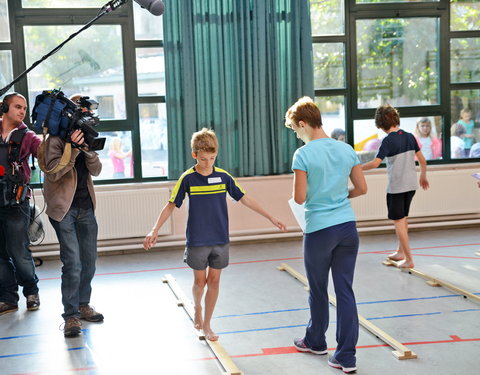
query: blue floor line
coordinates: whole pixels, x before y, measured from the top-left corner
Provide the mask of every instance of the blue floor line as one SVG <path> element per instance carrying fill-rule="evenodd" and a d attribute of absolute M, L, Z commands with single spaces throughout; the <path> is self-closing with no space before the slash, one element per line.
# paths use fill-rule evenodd
<path fill-rule="evenodd" d="M 404 302 L 426 300 L 457 297 L 461 295 L 455 294 L 453 295 L 437 296 L 399 299 L 384 300 L 361 302 L 357 302 L 357 305 L 366 305 L 386 303 Z M 309 310 L 308 306 L 307 308 L 298 308 L 268 311 L 258 312 L 239 314 L 233 314 L 218 316 L 214 316 L 213 319 L 219 319 L 237 317 L 248 316 L 263 315 L 279 313 L 300 311 Z M 480 294 L 480 293 L 473 293 L 476 294 Z"/>
<path fill-rule="evenodd" d="M 0 359 L 7 358 L 19 357 L 26 356 L 43 354 L 46 352 L 39 352 L 21 353 L 17 354 L 1 355 L 0 354 Z M 68 351 L 82 350 L 86 348 L 84 347 L 78 347 L 74 348 L 72 348 L 64 349 Z"/>
<path fill-rule="evenodd" d="M 245 330 L 218 332 L 218 334 L 224 335 L 233 334 L 253 332 L 268 331 L 284 329 L 293 328 L 306 327 L 308 324 L 301 324 L 299 325 L 278 326 L 276 327 L 260 328 Z M 428 316 L 444 314 L 444 312 L 430 312 L 432 313 L 407 314 L 403 315 L 387 316 L 367 318 L 367 320 L 377 320 L 399 318 L 418 316 Z M 33 352 L 29 353 L 22 353 L 6 355 L 1 355 L 0 359 L 33 355 L 43 354 L 45 352 Z M 456 310 L 451 312 L 465 312 L 480 311 L 480 308 L 476 309 Z M 80 347 L 65 349 L 69 351 L 89 349 L 85 347 Z M 38 336 L 36 335 L 25 335 L 20 337 Z M 336 324 L 336 321 L 333 321 L 328 324 Z M 2 338 L 5 339 L 12 339 L 16 337 L 11 337 L 9 338 Z M 88 331 L 83 333 L 88 334 Z"/>
<path fill-rule="evenodd" d="M 238 333 L 256 332 L 261 331 L 276 330 L 289 328 L 300 327 L 304 327 L 307 325 L 305 324 L 302 325 L 284 326 L 265 328 L 252 329 L 246 330 L 232 331 L 218 332 L 218 334 L 224 334 L 222 335 Z M 409 317 L 420 316 L 425 316 L 440 315 L 446 312 L 431 312 L 429 313 L 407 314 L 403 315 L 385 316 L 368 318 L 365 320 L 376 320 L 389 319 Z M 454 312 L 463 312 L 480 311 L 480 307 L 479 309 L 472 309 L 457 311 L 451 311 Z M 332 321 L 328 324 L 336 324 L 336 321 Z"/>

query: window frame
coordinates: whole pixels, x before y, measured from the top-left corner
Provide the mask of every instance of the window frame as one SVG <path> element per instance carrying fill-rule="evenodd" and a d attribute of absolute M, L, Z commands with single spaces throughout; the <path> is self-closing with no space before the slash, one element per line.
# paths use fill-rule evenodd
<path fill-rule="evenodd" d="M 400 107 L 401 117 L 441 116 L 442 120 L 442 141 L 444 152 L 442 160 L 429 160 L 429 164 L 444 164 L 473 163 L 478 162 L 479 158 L 451 159 L 450 155 L 450 141 L 451 107 L 451 92 L 459 90 L 480 90 L 480 82 L 464 83 L 450 83 L 450 39 L 457 38 L 480 37 L 480 31 L 450 31 L 450 0 L 442 0 L 435 2 L 426 2 L 358 4 L 354 1 L 344 0 L 345 12 L 345 35 L 328 35 L 322 36 L 312 35 L 312 43 L 345 43 L 345 76 L 346 87 L 342 89 L 315 89 L 315 98 L 320 99 L 325 96 L 343 95 L 345 99 L 345 123 L 346 139 L 349 144 L 354 146 L 354 120 L 374 119 L 375 108 L 358 108 L 357 56 L 356 45 L 356 21 L 363 19 L 409 18 L 435 17 L 439 19 L 439 25 L 438 46 L 439 50 L 438 70 L 438 95 L 439 103 L 434 105 Z"/>
<path fill-rule="evenodd" d="M 161 181 L 167 180 L 168 176 L 156 177 L 142 177 L 142 154 L 140 138 L 139 104 L 146 103 L 166 103 L 166 95 L 143 97 L 138 95 L 137 82 L 136 49 L 144 47 L 163 47 L 163 40 L 135 40 L 134 17 L 133 2 L 129 2 L 113 12 L 107 14 L 95 21 L 94 25 L 118 25 L 121 29 L 123 56 L 125 103 L 126 118 L 118 120 L 105 120 L 95 129 L 100 132 L 130 131 L 132 138 L 132 151 L 135 162 L 133 167 L 134 177 L 118 179 L 101 179 L 95 180 L 95 184 L 101 185 L 108 184 L 120 184 L 132 182 Z M 0 50 L 12 50 L 13 74 L 15 78 L 27 69 L 26 62 L 23 26 L 71 25 L 78 26 L 78 30 L 92 20 L 99 12 L 99 8 L 22 8 L 21 1 L 8 1 L 8 7 L 11 37 L 10 43 L 0 43 Z M 26 76 L 13 86 L 16 91 L 27 93 L 29 88 Z M 24 122 L 31 127 L 31 120 L 28 115 Z M 27 103 L 30 110 L 34 103 Z M 33 184 L 35 188 L 41 184 Z M 69 35 L 65 35 L 66 40 Z"/>

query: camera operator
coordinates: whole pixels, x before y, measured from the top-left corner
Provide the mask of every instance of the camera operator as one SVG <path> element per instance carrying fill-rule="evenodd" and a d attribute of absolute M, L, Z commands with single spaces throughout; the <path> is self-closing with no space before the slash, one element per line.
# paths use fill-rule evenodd
<path fill-rule="evenodd" d="M 84 133 L 78 128 L 70 136 L 69 140 L 56 136 L 47 137 L 45 148 L 45 163 L 48 169 L 58 164 L 62 156 L 67 141 L 72 141 L 73 146 L 70 160 L 64 168 L 55 173 L 45 174 L 44 195 L 47 206 L 46 212 L 52 225 L 56 232 L 60 246 L 60 257 L 63 264 L 61 289 L 64 312 L 61 316 L 65 319 L 64 337 L 77 337 L 81 331 L 81 319 L 91 322 L 98 322 L 103 321 L 104 317 L 89 305 L 92 290 L 91 283 L 95 273 L 95 266 L 97 255 L 97 241 L 98 227 L 94 213 L 95 205 L 95 196 L 92 176 L 99 176 L 102 166 L 97 153 L 90 150 L 84 140 Z M 79 96 L 70 99 L 77 103 Z"/>
<path fill-rule="evenodd" d="M 38 278 L 35 273 L 35 266 L 29 247 L 28 229 L 30 222 L 30 207 L 29 203 L 30 193 L 28 185 L 30 179 L 31 171 L 27 161 L 31 154 L 36 156 L 41 140 L 34 132 L 29 130 L 23 121 L 27 112 L 27 103 L 25 97 L 17 93 L 12 93 L 5 96 L 0 108 L 3 116 L 0 120 L 0 269 L 0 315 L 18 310 L 18 285 L 22 286 L 24 295 L 27 301 L 27 310 L 31 311 L 39 309 L 40 301 L 38 293 Z"/>

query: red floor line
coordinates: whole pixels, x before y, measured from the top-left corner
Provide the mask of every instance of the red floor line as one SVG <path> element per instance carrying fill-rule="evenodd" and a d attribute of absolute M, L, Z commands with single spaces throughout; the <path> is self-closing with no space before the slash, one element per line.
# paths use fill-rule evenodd
<path fill-rule="evenodd" d="M 100 273 L 94 275 L 96 276 L 107 276 L 127 274 L 141 273 L 156 272 L 166 271 L 180 269 L 191 269 L 187 266 L 183 266 L 181 267 L 175 267 L 155 269 L 138 270 L 130 271 L 124 271 L 105 273 Z M 303 257 L 292 257 L 290 258 L 267 259 L 261 260 L 257 260 L 238 262 L 232 262 L 228 265 L 237 265 L 253 263 L 270 262 L 280 261 L 295 260 L 303 259 Z M 58 277 L 42 278 L 38 280 L 42 281 L 55 280 L 61 279 L 60 275 Z"/>
<path fill-rule="evenodd" d="M 469 259 L 480 260 L 480 257 L 470 257 L 454 256 L 444 255 L 426 254 L 411 254 L 415 257 L 417 256 L 430 257 L 435 257 L 446 258 L 465 259 Z"/>
<path fill-rule="evenodd" d="M 184 267 L 177 267 L 154 269 L 141 270 L 129 271 L 124 271 L 105 273 L 96 274 L 95 276 L 107 276 L 139 273 L 158 272 L 179 269 L 190 269 L 186 266 Z M 238 262 L 233 262 L 229 265 L 236 265 L 256 263 L 269 262 L 281 261 L 294 260 L 299 260 L 304 258 L 302 257 L 292 257 L 288 258 L 269 259 L 257 260 L 246 261 Z M 440 257 L 460 259 L 469 259 L 480 260 L 480 257 L 471 257 L 449 256 L 445 255 L 425 254 L 412 254 L 416 256 L 436 257 Z M 416 250 L 434 248 L 452 247 L 461 246 L 467 246 L 480 245 L 480 243 L 468 244 L 453 245 L 441 246 L 418 248 L 413 248 L 410 250 Z M 383 254 L 392 252 L 395 250 L 380 250 L 382 251 L 359 252 L 359 254 Z M 57 280 L 61 278 L 59 275 L 58 277 L 42 278 L 39 280 L 44 281 L 53 280 Z"/>
<path fill-rule="evenodd" d="M 291 354 L 302 353 L 292 346 L 290 347 L 264 348 L 261 349 L 261 353 L 244 354 L 240 355 L 233 355 L 229 357 L 233 358 L 238 358 L 253 357 L 275 355 L 287 354 Z M 411 342 L 403 343 L 403 345 L 425 345 L 450 343 L 463 342 L 471 342 L 480 341 L 480 338 L 464 339 L 459 338 L 458 336 L 452 335 L 451 339 L 447 340 L 423 341 Z M 355 347 L 358 349 L 366 349 L 384 347 L 390 347 L 386 344 L 377 344 L 375 345 L 363 345 Z M 216 357 L 207 357 L 205 358 L 199 358 L 193 360 L 216 360 Z M 329 351 L 333 351 L 337 348 L 328 348 Z"/>
<path fill-rule="evenodd" d="M 49 374 L 56 373 L 61 374 L 67 372 L 71 372 L 88 371 L 97 370 L 97 367 L 94 366 L 92 367 L 68 369 L 49 370 L 48 372 L 44 371 L 34 372 L 24 373 L 20 373 L 10 374 L 13 375 L 36 375 Z"/>

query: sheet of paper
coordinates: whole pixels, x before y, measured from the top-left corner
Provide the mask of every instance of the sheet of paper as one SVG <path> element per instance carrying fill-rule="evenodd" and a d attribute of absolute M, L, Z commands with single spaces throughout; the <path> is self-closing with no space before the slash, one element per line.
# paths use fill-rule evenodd
<path fill-rule="evenodd" d="M 471 175 L 473 176 L 473 177 L 480 180 L 480 173 L 475 173 Z"/>
<path fill-rule="evenodd" d="M 288 202 L 296 220 L 304 233 L 305 231 L 306 225 L 304 204 L 300 205 L 298 204 L 291 198 Z"/>

